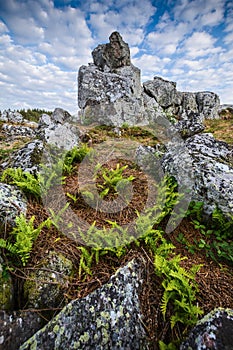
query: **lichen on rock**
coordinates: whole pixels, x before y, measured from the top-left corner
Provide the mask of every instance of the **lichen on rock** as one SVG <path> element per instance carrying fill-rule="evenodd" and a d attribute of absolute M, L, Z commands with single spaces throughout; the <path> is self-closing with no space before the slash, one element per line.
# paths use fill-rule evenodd
<path fill-rule="evenodd" d="M 37 350 L 42 349 L 94 349 L 98 350 L 103 349 L 132 349 L 139 350 L 148 349 L 148 343 L 146 334 L 142 324 L 142 317 L 140 309 L 139 296 L 143 275 L 143 265 L 134 259 L 118 270 L 115 275 L 110 278 L 110 281 L 84 298 L 75 300 L 70 303 L 53 319 L 42 329 L 20 347 L 20 350 L 33 349 Z"/>
<path fill-rule="evenodd" d="M 207 315 L 198 322 L 196 326 L 193 328 L 188 337 L 180 346 L 180 350 L 232 350 L 233 346 L 233 310 L 229 309 L 218 308 L 207 314 Z"/>
<path fill-rule="evenodd" d="M 30 274 L 28 279 L 24 282 L 24 296 L 27 301 L 27 306 L 33 308 L 43 308 L 41 309 L 50 308 L 54 308 L 59 306 L 63 297 L 62 288 L 67 278 L 71 275 L 73 267 L 72 262 L 61 254 L 54 251 L 50 251 L 47 257 L 42 260 L 40 264 L 40 267 Z"/>
<path fill-rule="evenodd" d="M 25 197 L 22 192 L 18 189 L 17 190 L 16 186 L 0 183 L 0 235 L 1 237 L 1 232 L 4 232 L 7 227 L 9 228 L 14 227 L 15 223 L 15 218 L 21 214 L 19 213 L 21 213 L 25 214 L 27 210 L 27 201 Z"/>

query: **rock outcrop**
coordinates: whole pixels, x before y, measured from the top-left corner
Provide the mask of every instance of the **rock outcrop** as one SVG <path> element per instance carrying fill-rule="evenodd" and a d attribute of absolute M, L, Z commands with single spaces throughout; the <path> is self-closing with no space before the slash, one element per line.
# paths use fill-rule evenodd
<path fill-rule="evenodd" d="M 107 124 L 120 126 L 124 123 L 131 125 L 146 125 L 156 120 L 157 115 L 162 115 L 166 118 L 169 115 L 173 115 L 178 119 L 184 119 L 191 111 L 203 115 L 203 118 L 211 119 L 220 118 L 218 113 L 220 102 L 219 98 L 214 92 L 201 92 L 193 93 L 177 91 L 175 82 L 169 81 L 157 76 L 152 80 L 144 82 L 142 89 L 140 75 L 140 70 L 131 63 L 129 47 L 123 40 L 118 32 L 113 32 L 109 38 L 110 43 L 97 46 L 92 53 L 94 63 L 90 63 L 89 66 L 81 66 L 79 70 L 78 79 L 78 104 L 80 108 L 80 118 L 83 124 L 90 124 L 94 122 L 100 124 Z"/>
<path fill-rule="evenodd" d="M 118 68 L 131 65 L 130 56 L 130 52 L 128 44 L 124 42 L 121 36 L 118 32 L 114 32 L 110 35 L 109 40 L 110 42 L 107 44 L 99 45 L 94 49 L 92 53 L 94 64 L 99 67 L 103 71 L 107 71 L 105 72 L 112 71 Z"/>
<path fill-rule="evenodd" d="M 177 116 L 178 119 L 182 119 L 186 117 L 190 112 L 198 113 L 203 116 L 203 119 L 219 119 L 219 112 L 220 100 L 217 94 L 208 91 L 204 92 L 181 92 L 176 89 L 176 83 L 171 81 L 166 80 L 156 76 L 152 81 L 148 81 L 143 83 L 144 89 L 147 94 L 155 99 L 159 105 L 163 108 L 166 113 L 172 115 Z"/>
<path fill-rule="evenodd" d="M 73 124 L 72 118 L 70 114 L 66 111 L 60 108 L 56 108 L 50 117 L 48 114 L 43 114 L 40 119 L 37 131 L 37 137 L 45 143 L 67 151 L 78 145 L 80 140 L 79 135 L 80 137 L 80 132 L 77 126 Z"/>
<path fill-rule="evenodd" d="M 140 70 L 131 63 L 130 58 L 130 54 L 128 46 L 122 39 L 119 33 L 115 32 L 110 37 L 110 43 L 101 45 L 94 49 L 92 53 L 94 62 L 88 66 L 81 66 L 79 70 L 78 81 L 78 104 L 81 109 L 80 118 L 84 124 L 89 124 L 93 122 L 101 124 L 106 124 L 119 126 L 126 122 L 128 125 L 143 124 L 151 118 L 148 112 L 150 105 L 146 109 L 147 100 L 144 96 L 143 90 L 141 85 Z M 154 100 L 154 104 L 159 108 L 158 104 Z"/>
<path fill-rule="evenodd" d="M 27 143 L 22 147 L 18 150 L 13 152 L 10 156 L 7 161 L 4 162 L 0 165 L 3 170 L 10 167 L 13 168 L 20 168 L 24 171 L 34 174 L 36 174 L 39 170 L 39 166 L 41 158 L 44 148 L 44 143 L 40 140 L 36 139 L 33 141 L 31 141 Z"/>
<path fill-rule="evenodd" d="M 118 270 L 115 275 L 110 278 L 109 282 L 86 297 L 81 299 L 74 300 L 69 304 L 53 319 L 42 329 L 20 347 L 20 350 L 32 349 L 36 350 L 43 349 L 91 349 L 126 349 L 132 349 L 139 350 L 148 349 L 148 343 L 146 334 L 142 324 L 142 317 L 140 309 L 139 295 L 143 278 L 143 265 L 134 260 Z"/>
<path fill-rule="evenodd" d="M 233 325 L 233 310 L 220 308 L 214 310 L 210 313 L 200 320 L 190 333 L 187 339 L 180 345 L 180 350 L 185 350 L 189 349 L 196 350 L 203 350 L 207 349 L 214 350 L 231 350 L 233 347 L 233 331 L 232 333 Z"/>
<path fill-rule="evenodd" d="M 204 202 L 204 209 L 207 214 L 211 214 L 216 207 L 222 210 L 223 213 L 227 215 L 233 215 L 233 148 L 224 142 L 215 140 L 212 134 L 200 134 L 188 137 L 178 152 L 176 147 L 170 147 L 161 160 L 164 171 L 176 177 L 179 183 L 186 183 L 187 188 L 192 192 L 192 200 Z M 185 150 L 190 158 L 192 163 L 189 169 L 192 169 L 192 173 L 189 178 L 184 171 L 182 174 L 177 170 L 181 168 L 187 169 L 187 159 L 181 157 Z"/>

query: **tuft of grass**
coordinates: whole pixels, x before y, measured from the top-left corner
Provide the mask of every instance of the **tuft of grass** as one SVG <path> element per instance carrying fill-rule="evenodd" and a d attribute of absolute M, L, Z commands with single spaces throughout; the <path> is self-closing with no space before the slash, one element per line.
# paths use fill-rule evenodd
<path fill-rule="evenodd" d="M 219 119 L 209 120 L 205 120 L 205 125 L 206 127 L 205 132 L 210 133 L 212 133 L 216 139 L 227 142 L 229 144 L 233 144 L 233 115 L 228 119 Z"/>

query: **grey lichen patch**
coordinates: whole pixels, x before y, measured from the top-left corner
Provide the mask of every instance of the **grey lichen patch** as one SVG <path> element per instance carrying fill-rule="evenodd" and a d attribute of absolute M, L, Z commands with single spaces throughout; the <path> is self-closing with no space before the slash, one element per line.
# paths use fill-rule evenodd
<path fill-rule="evenodd" d="M 24 171 L 29 172 L 33 174 L 37 173 L 39 169 L 39 165 L 41 161 L 42 153 L 44 149 L 44 145 L 42 141 L 40 140 L 35 140 L 26 144 L 25 146 L 14 152 L 12 154 L 8 161 L 5 162 L 1 164 L 1 168 L 5 169 L 9 167 L 17 168 L 21 168 Z"/>
<path fill-rule="evenodd" d="M 148 344 L 146 335 L 141 323 L 141 316 L 139 300 L 139 294 L 142 281 L 143 268 L 138 261 L 133 260 L 124 267 L 118 270 L 115 275 L 111 277 L 108 283 L 84 298 L 73 301 L 68 305 L 53 319 L 41 330 L 36 333 L 32 338 L 27 341 L 21 346 L 20 350 L 32 349 L 33 344 L 37 343 L 36 350 L 43 349 L 94 349 L 98 350 L 103 349 L 132 349 L 139 350 L 148 349 Z"/>
<path fill-rule="evenodd" d="M 27 209 L 27 201 L 25 197 L 20 190 L 16 188 L 16 186 L 4 184 L 5 183 L 0 183 L 0 233 L 1 235 L 1 230 L 5 230 L 6 226 L 13 227 L 15 224 L 15 218 L 21 213 L 25 214 Z"/>
<path fill-rule="evenodd" d="M 229 309 L 217 308 L 212 311 L 203 317 L 197 324 L 190 333 L 189 337 L 181 344 L 180 350 L 203 350 L 207 349 L 220 350 L 232 350 L 233 338 L 233 334 L 232 330 L 233 328 L 233 310 Z"/>

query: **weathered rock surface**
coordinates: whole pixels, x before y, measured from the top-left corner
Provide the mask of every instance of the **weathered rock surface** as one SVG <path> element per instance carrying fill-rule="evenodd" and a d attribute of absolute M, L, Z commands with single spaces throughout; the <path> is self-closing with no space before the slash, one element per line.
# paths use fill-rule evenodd
<path fill-rule="evenodd" d="M 92 53 L 94 64 L 80 67 L 78 77 L 78 104 L 80 108 L 80 119 L 85 124 L 90 124 L 94 122 L 101 124 L 107 124 L 120 126 L 124 123 L 131 125 L 148 125 L 152 121 L 156 119 L 156 115 L 161 114 L 165 117 L 174 115 L 178 119 L 184 119 L 191 111 L 195 113 L 203 114 L 204 118 L 210 119 L 219 118 L 218 112 L 220 103 L 219 97 L 214 92 L 196 92 L 198 93 L 181 92 L 176 89 L 176 83 L 159 77 L 155 76 L 153 80 L 144 82 L 142 89 L 140 78 L 140 70 L 132 65 L 130 58 L 129 46 L 124 42 L 119 33 L 115 32 L 109 37 L 110 43 L 101 45 L 94 49 Z"/>
<path fill-rule="evenodd" d="M 189 114 L 191 111 L 197 113 L 203 114 L 204 118 L 209 119 L 215 119 L 219 118 L 219 112 L 220 101 L 219 97 L 215 93 L 206 91 L 207 92 L 198 92 L 194 93 L 184 92 L 177 91 L 176 87 L 176 83 L 163 79 L 160 77 L 155 76 L 153 80 L 149 81 L 143 83 L 144 90 L 148 95 L 153 97 L 157 101 L 160 106 L 164 108 L 164 111 L 170 114 L 177 115 L 177 117 L 183 119 L 185 115 Z"/>
<path fill-rule="evenodd" d="M 160 106 L 166 108 L 172 105 L 180 105 L 182 100 L 182 96 L 181 95 L 176 89 L 176 83 L 171 81 L 165 80 L 159 77 L 154 77 L 153 81 L 148 81 L 144 83 L 143 84 L 144 89 L 147 94 L 152 97 L 157 101 Z"/>
<path fill-rule="evenodd" d="M 144 122 L 144 116 L 145 112 L 144 105 L 144 101 L 142 97 L 138 98 L 139 92 L 138 73 L 135 67 L 131 66 L 124 70 L 125 76 L 114 73 L 108 73 L 100 71 L 95 65 L 89 65 L 88 67 L 82 66 L 79 71 L 79 105 L 81 109 L 80 117 L 82 122 L 87 125 L 93 123 L 121 126 L 124 122 L 130 125 L 140 124 Z"/>
<path fill-rule="evenodd" d="M 11 277 L 9 274 L 9 273 L 4 272 L 4 264 L 3 260 L 0 255 L 0 310 L 12 310 L 14 305 L 14 300 L 13 295 L 14 291 L 13 286 L 13 282 Z"/>
<path fill-rule="evenodd" d="M 192 191 L 193 195 L 193 200 L 204 202 L 204 208 L 206 213 L 208 214 L 212 213 L 216 206 L 223 211 L 224 214 L 233 214 L 233 148 L 224 142 L 215 140 L 212 134 L 199 134 L 190 137 L 186 140 L 178 153 L 177 148 L 170 147 L 168 152 L 164 156 L 162 160 L 162 164 L 164 171 L 169 173 L 177 178 L 181 183 L 185 181 L 188 189 Z M 189 177 L 184 174 L 186 173 L 180 174 L 178 170 L 179 168 L 187 169 L 187 163 L 185 162 L 192 160 L 192 167 L 188 168 L 193 170 Z M 184 148 L 186 152 L 188 152 L 190 159 L 183 158 Z"/>
<path fill-rule="evenodd" d="M 2 230 L 4 232 L 6 226 L 13 227 L 15 224 L 15 218 L 21 213 L 25 214 L 27 209 L 27 202 L 24 196 L 21 191 L 14 186 L 5 184 L 4 183 L 0 183 L 0 234 Z"/>
<path fill-rule="evenodd" d="M 139 296 L 143 275 L 143 267 L 134 259 L 124 267 L 119 269 L 114 276 L 110 278 L 109 282 L 84 298 L 73 301 L 69 304 L 53 319 L 42 329 L 20 347 L 21 350 L 32 349 L 91 349 L 130 349 L 141 350 L 148 349 L 147 337 L 143 328 L 142 324 L 139 300 Z"/>
<path fill-rule="evenodd" d="M 180 345 L 180 350 L 207 350 L 205 349 L 214 350 L 233 350 L 233 310 L 229 309 L 224 309 L 220 308 L 214 310 L 210 313 L 200 320 L 190 333 L 188 338 Z"/>
<path fill-rule="evenodd" d="M 0 114 L 0 121 L 13 123 L 17 123 L 22 124 L 24 120 L 23 116 L 18 112 L 9 110 L 5 110 L 1 113 Z"/>
<path fill-rule="evenodd" d="M 80 114 L 81 121 L 85 124 L 89 124 L 93 122 L 101 124 L 106 124 L 120 126 L 124 123 L 131 125 L 140 124 L 147 124 L 151 117 L 151 110 L 153 115 L 156 111 L 151 108 L 152 103 L 149 104 L 148 108 L 144 108 L 147 102 L 150 98 L 146 99 L 141 86 L 140 70 L 130 62 L 130 54 L 128 46 L 122 39 L 118 32 L 114 32 L 110 37 L 110 44 L 100 45 L 92 52 L 94 63 L 87 66 L 81 66 L 79 70 L 78 79 L 78 104 L 81 109 Z M 156 107 L 159 105 L 155 102 Z"/>
<path fill-rule="evenodd" d="M 37 137 L 46 143 L 57 147 L 60 149 L 69 150 L 78 145 L 80 138 L 80 132 L 77 126 L 72 124 L 72 118 L 70 114 L 66 111 L 60 108 L 56 108 L 51 116 L 44 114 L 40 117 L 39 124 L 37 131 Z"/>
<path fill-rule="evenodd" d="M 187 117 L 188 118 L 178 121 L 175 125 L 176 129 L 178 130 L 182 138 L 185 139 L 189 137 L 202 132 L 203 130 L 204 132 L 205 127 L 202 122 L 203 120 L 203 115 L 201 115 L 198 113 L 190 112 Z"/>
<path fill-rule="evenodd" d="M 33 141 L 28 143 L 17 151 L 13 152 L 7 161 L 2 163 L 1 166 L 2 170 L 10 167 L 15 168 L 20 168 L 24 171 L 29 172 L 33 174 L 35 174 L 38 172 L 42 154 L 43 153 L 44 145 L 42 141 L 40 140 L 35 140 Z"/>
<path fill-rule="evenodd" d="M 44 326 L 44 321 L 36 312 L 28 311 L 23 311 L 17 312 L 15 311 L 11 313 L 3 311 L 0 311 L 0 349 L 10 350 L 14 350 L 19 349 L 19 346 L 36 332 L 42 327 Z"/>
<path fill-rule="evenodd" d="M 110 42 L 106 44 L 100 45 L 95 48 L 92 53 L 94 64 L 104 71 L 112 71 L 117 68 L 125 66 L 129 66 L 131 64 L 130 59 L 130 52 L 128 44 L 124 42 L 121 36 L 118 32 L 114 32 L 110 35 L 109 40 Z"/>
<path fill-rule="evenodd" d="M 15 137 L 21 136 L 22 137 L 33 138 L 35 137 L 35 133 L 34 128 L 28 127 L 30 126 L 17 125 L 7 124 L 3 124 L 2 127 L 2 132 L 4 132 L 8 137 L 10 136 L 14 138 Z"/>
<path fill-rule="evenodd" d="M 66 258 L 61 254 L 53 251 L 50 251 L 48 255 L 40 264 L 40 268 L 30 274 L 29 279 L 25 281 L 24 286 L 24 296 L 27 301 L 27 307 L 38 309 L 55 308 L 61 305 L 62 297 L 62 287 L 65 283 L 68 277 L 71 274 L 73 266 L 71 261 Z"/>

